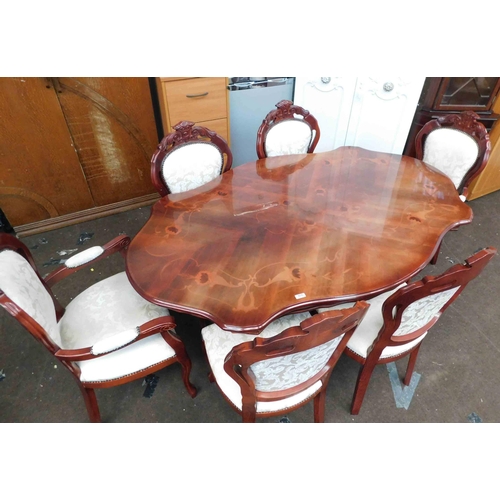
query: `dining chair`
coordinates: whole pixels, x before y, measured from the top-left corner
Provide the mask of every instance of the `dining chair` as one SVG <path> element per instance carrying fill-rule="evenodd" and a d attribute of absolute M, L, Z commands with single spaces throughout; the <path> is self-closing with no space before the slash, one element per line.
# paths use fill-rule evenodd
<path fill-rule="evenodd" d="M 409 356 L 406 372 L 403 383 L 409 386 L 420 347 L 430 328 L 438 321 L 442 314 L 458 297 L 469 282 L 480 274 L 486 265 L 497 252 L 496 248 L 488 247 L 477 252 L 466 260 L 464 264 L 455 265 L 437 277 L 429 276 L 410 284 L 403 283 L 394 290 L 388 291 L 368 300 L 370 307 L 363 321 L 348 342 L 344 353 L 361 364 L 357 380 L 351 407 L 351 414 L 355 415 L 359 413 L 372 373 L 377 365 L 389 363 L 404 357 Z M 349 307 L 350 303 L 329 308 L 319 308 L 318 314 Z"/>
<path fill-rule="evenodd" d="M 288 100 L 282 100 L 276 104 L 276 109 L 269 112 L 258 129 L 256 147 L 257 155 L 259 159 L 276 156 L 292 154 L 304 154 L 313 152 L 320 138 L 320 129 L 316 118 L 305 109 Z"/>
<path fill-rule="evenodd" d="M 473 180 L 480 174 L 486 165 L 491 151 L 491 145 L 488 132 L 483 124 L 479 122 L 480 116 L 472 111 L 464 111 L 459 114 L 451 114 L 435 118 L 426 123 L 416 136 L 415 142 L 417 158 L 438 169 L 448 176 L 453 182 L 463 201 L 466 199 L 468 187 Z"/>
<path fill-rule="evenodd" d="M 415 140 L 416 152 L 416 158 L 438 169 L 450 178 L 454 184 L 462 200 L 466 202 L 469 184 L 483 171 L 489 158 L 491 146 L 489 135 L 484 125 L 477 121 L 481 117 L 473 111 L 464 111 L 459 114 L 451 114 L 439 117 L 426 123 L 417 135 Z M 436 264 L 440 250 L 440 243 L 430 262 L 432 264 Z"/>
<path fill-rule="evenodd" d="M 351 308 L 312 316 L 307 312 L 282 317 L 269 324 L 258 336 L 226 331 L 213 324 L 202 330 L 203 343 L 211 371 L 209 377 L 211 381 L 215 382 L 230 405 L 242 416 L 243 422 L 255 422 L 257 417 L 268 417 L 272 415 L 282 415 L 302 406 L 314 398 L 314 422 L 324 422 L 326 390 L 331 373 L 351 336 L 367 311 L 367 302 L 359 302 Z"/>
<path fill-rule="evenodd" d="M 80 293 L 64 308 L 55 297 L 51 289 L 58 282 L 79 270 L 117 252 L 125 256 L 131 238 L 125 236 L 119 236 L 103 246 L 94 246 L 72 256 L 43 279 L 36 268 L 32 255 L 24 243 L 11 234 L 0 234 L 0 305 L 16 319 L 73 375 L 82 393 L 90 421 L 101 422 L 100 413 L 94 389 L 117 386 L 146 376 L 176 362 L 181 364 L 183 382 L 190 396 L 195 397 L 197 390 L 189 380 L 191 363 L 182 341 L 176 336 L 174 320 L 167 309 L 148 302 L 136 293 L 123 272 L 99 281 Z"/>
<path fill-rule="evenodd" d="M 179 193 L 194 189 L 207 183 L 231 168 L 233 159 L 232 153 L 226 141 L 214 131 L 189 121 L 181 121 L 173 127 L 174 131 L 163 138 L 152 157 L 151 164 L 151 178 L 153 184 L 162 197 L 172 193 Z"/>

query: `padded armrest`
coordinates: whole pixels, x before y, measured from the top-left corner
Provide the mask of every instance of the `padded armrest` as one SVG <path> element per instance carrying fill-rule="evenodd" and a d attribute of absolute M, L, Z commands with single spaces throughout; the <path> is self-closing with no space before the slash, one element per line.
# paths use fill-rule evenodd
<path fill-rule="evenodd" d="M 74 255 L 68 259 L 60 266 L 43 278 L 47 286 L 51 287 L 66 277 L 74 273 L 79 271 L 79 268 L 95 260 L 101 260 L 114 253 L 121 252 L 124 256 L 130 242 L 130 238 L 125 235 L 121 235 L 102 246 L 95 246 L 87 249 Z"/>
<path fill-rule="evenodd" d="M 64 264 L 67 268 L 75 268 L 90 262 L 95 259 L 99 256 L 104 252 L 104 248 L 100 246 L 95 246 L 87 249 L 72 256 L 65 261 Z"/>
<path fill-rule="evenodd" d="M 120 348 L 128 344 L 134 340 L 139 336 L 140 332 L 139 326 L 116 334 L 112 336 L 97 342 L 92 346 L 91 351 L 92 354 L 97 355 L 109 352 Z"/>

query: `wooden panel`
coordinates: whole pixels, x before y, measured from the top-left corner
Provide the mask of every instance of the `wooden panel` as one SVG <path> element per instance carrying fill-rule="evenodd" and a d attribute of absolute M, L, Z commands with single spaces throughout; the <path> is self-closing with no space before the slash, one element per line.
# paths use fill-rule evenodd
<path fill-rule="evenodd" d="M 96 207 L 139 197 L 156 192 L 150 180 L 150 159 L 156 148 L 158 140 L 148 80 L 147 78 L 57 78 L 60 86 L 58 95 Z"/>
<path fill-rule="evenodd" d="M 0 78 L 0 204 L 11 224 L 16 226 L 55 217 L 90 208 L 94 205 L 54 89 L 50 81 L 45 78 Z"/>
<path fill-rule="evenodd" d="M 183 120 L 195 122 L 201 122 L 223 118 L 227 118 L 226 93 L 226 78 L 194 78 L 189 80 L 185 80 L 168 82 L 163 83 L 167 101 L 168 111 L 171 126 Z M 189 95 L 200 95 L 200 97 L 186 97 Z"/>

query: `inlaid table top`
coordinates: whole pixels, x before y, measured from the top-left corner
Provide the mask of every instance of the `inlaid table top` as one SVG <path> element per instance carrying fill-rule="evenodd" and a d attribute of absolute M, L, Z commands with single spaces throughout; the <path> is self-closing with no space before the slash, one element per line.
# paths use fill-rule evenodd
<path fill-rule="evenodd" d="M 448 230 L 472 220 L 471 208 L 461 201 L 451 180 L 422 161 L 408 157 L 376 152 L 354 147 L 342 147 L 330 152 L 267 158 L 236 167 L 200 188 L 162 198 L 153 206 L 150 218 L 131 243 L 126 258 L 127 273 L 134 288 L 147 300 L 175 311 L 185 312 L 209 319 L 224 329 L 238 332 L 257 333 L 274 319 L 282 315 L 372 296 L 393 288 L 416 274 L 427 265 Z"/>

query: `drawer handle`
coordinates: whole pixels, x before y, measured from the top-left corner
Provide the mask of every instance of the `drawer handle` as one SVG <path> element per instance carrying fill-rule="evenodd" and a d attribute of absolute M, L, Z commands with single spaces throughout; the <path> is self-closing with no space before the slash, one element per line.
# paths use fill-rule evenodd
<path fill-rule="evenodd" d="M 205 96 L 209 94 L 209 92 L 204 92 L 206 93 L 194 94 L 187 94 L 186 97 L 189 98 L 201 97 Z"/>

